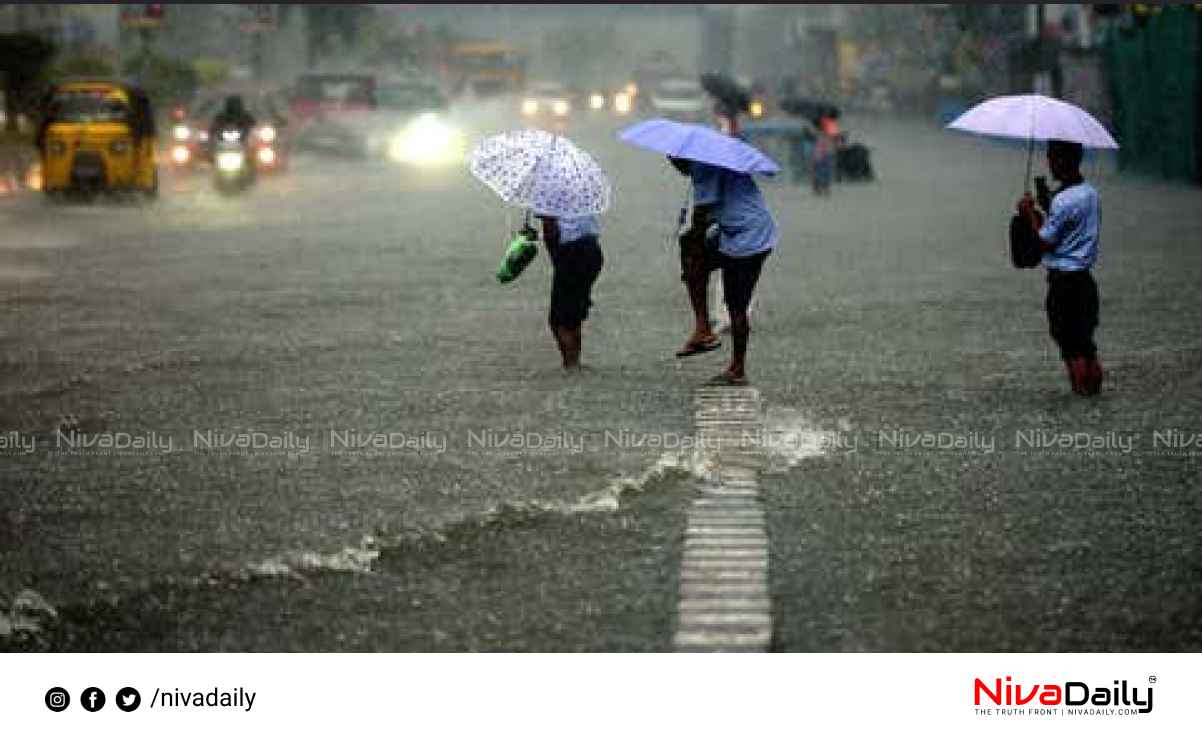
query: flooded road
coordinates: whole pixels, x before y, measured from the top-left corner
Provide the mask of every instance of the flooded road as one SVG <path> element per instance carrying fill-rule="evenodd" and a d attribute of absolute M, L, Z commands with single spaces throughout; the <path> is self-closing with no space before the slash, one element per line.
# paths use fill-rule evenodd
<path fill-rule="evenodd" d="M 617 143 L 612 122 L 596 121 L 567 132 L 606 168 L 614 185 L 614 208 L 601 219 L 605 262 L 584 336 L 584 373 L 565 376 L 545 324 L 551 269 L 542 257 L 515 284 L 499 287 L 493 275 L 517 216 L 461 168 L 423 173 L 380 162 L 297 156 L 290 173 L 263 180 L 246 196 L 222 199 L 203 175 L 172 178 L 155 205 L 46 205 L 33 193 L 0 202 L 0 499 L 0 595 L 32 587 L 53 603 L 302 554 L 327 556 L 377 537 L 468 523 L 508 503 L 567 510 L 606 494 L 662 488 L 660 474 L 690 469 L 686 457 L 664 457 L 691 427 L 693 390 L 724 365 L 727 350 L 682 361 L 673 357 L 690 324 L 672 233 L 686 185 L 660 158 Z M 1059 616 L 1107 614 L 1076 641 L 1122 648 L 1143 621 L 1114 607 L 1118 595 L 1145 609 L 1169 607 L 1156 633 L 1162 648 L 1197 647 L 1201 558 L 1192 543 L 1202 520 L 1197 459 L 1147 451 L 1153 429 L 1198 430 L 1201 347 L 1189 319 L 1202 270 L 1196 190 L 1118 177 L 1111 162 L 1092 165 L 1106 209 L 1099 282 L 1104 296 L 1099 344 L 1110 378 L 1099 401 L 1071 399 L 1042 317 L 1043 277 L 1009 268 L 1004 230 L 1022 179 L 1022 153 L 906 121 L 848 119 L 844 128 L 873 148 L 877 183 L 837 185 L 830 200 L 786 182 L 763 184 L 784 239 L 764 268 L 748 370 L 779 433 L 776 472 L 763 479 L 779 642 L 796 649 L 947 649 L 1027 649 Z M 1135 453 L 1037 455 L 1013 450 L 1015 431 L 1144 432 Z M 881 431 L 994 435 L 996 450 L 882 451 Z M 855 451 L 837 441 L 817 457 L 810 436 L 833 431 L 864 441 Z"/>

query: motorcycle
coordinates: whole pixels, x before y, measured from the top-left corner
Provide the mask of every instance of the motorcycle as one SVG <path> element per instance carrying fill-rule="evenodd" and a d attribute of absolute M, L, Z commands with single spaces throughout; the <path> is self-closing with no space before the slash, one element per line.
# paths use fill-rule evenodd
<path fill-rule="evenodd" d="M 231 194 L 242 191 L 250 187 L 255 180 L 256 168 L 251 158 L 251 150 L 244 133 L 236 128 L 225 128 L 220 131 L 213 150 L 215 187 L 220 193 Z"/>

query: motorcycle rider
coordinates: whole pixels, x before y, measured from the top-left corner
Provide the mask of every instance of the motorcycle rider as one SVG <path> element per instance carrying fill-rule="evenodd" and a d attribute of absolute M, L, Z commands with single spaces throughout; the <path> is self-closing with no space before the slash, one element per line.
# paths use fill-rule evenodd
<path fill-rule="evenodd" d="M 215 116 L 210 127 L 210 143 L 215 144 L 219 141 L 221 131 L 230 128 L 237 129 L 241 134 L 243 143 L 247 143 L 251 132 L 257 122 L 254 118 L 246 109 L 242 97 L 238 95 L 231 95 L 226 98 L 223 108 Z"/>

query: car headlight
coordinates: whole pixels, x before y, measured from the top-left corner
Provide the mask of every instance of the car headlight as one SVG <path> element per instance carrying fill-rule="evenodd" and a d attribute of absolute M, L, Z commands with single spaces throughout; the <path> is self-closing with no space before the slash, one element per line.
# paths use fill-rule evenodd
<path fill-rule="evenodd" d="M 591 110 L 602 110 L 605 106 L 605 96 L 599 93 L 593 93 L 589 99 L 589 105 Z"/>
<path fill-rule="evenodd" d="M 187 141 L 192 135 L 191 129 L 188 126 L 180 124 L 182 125 L 176 125 L 173 129 L 173 138 L 178 141 Z"/>
<path fill-rule="evenodd" d="M 623 114 L 628 114 L 631 110 L 631 96 L 627 93 L 623 92 L 615 95 L 614 97 L 613 106 L 616 113 Z"/>
<path fill-rule="evenodd" d="M 566 100 L 558 99 L 552 103 L 552 111 L 557 116 L 566 116 L 570 110 L 570 105 Z"/>
<path fill-rule="evenodd" d="M 129 140 L 119 139 L 112 142 L 109 149 L 112 154 L 119 155 L 126 153 L 130 150 L 130 144 Z"/>
<path fill-rule="evenodd" d="M 265 125 L 259 129 L 258 138 L 265 143 L 271 143 L 275 141 L 277 134 L 276 129 L 270 125 Z"/>
<path fill-rule="evenodd" d="M 522 103 L 521 110 L 524 115 L 531 116 L 537 114 L 539 106 L 537 100 L 533 99 L 525 99 Z"/>
<path fill-rule="evenodd" d="M 244 157 L 242 152 L 222 152 L 217 155 L 216 162 L 218 169 L 224 171 L 236 171 L 241 169 L 244 161 Z"/>
<path fill-rule="evenodd" d="M 456 129 L 446 124 L 433 114 L 423 114 L 394 139 L 389 148 L 389 157 L 395 161 L 418 164 L 433 164 L 451 161 L 462 155 L 462 136 Z"/>

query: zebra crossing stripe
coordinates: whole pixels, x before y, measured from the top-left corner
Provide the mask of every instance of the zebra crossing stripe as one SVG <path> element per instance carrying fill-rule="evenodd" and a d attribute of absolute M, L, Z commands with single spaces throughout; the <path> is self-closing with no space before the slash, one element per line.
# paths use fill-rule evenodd
<path fill-rule="evenodd" d="M 695 494 L 688 509 L 681 566 L 676 631 L 673 639 L 675 650 L 686 652 L 727 651 L 766 651 L 772 635 L 771 607 L 768 592 L 768 547 L 763 511 L 759 501 L 758 476 L 763 454 L 751 444 L 761 424 L 760 397 L 753 387 L 734 388 L 701 388 L 694 396 L 694 422 L 706 452 L 715 466 L 707 478 L 694 483 Z"/>

